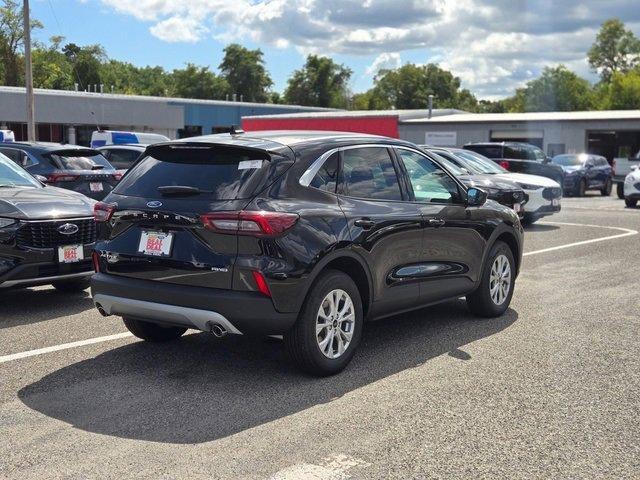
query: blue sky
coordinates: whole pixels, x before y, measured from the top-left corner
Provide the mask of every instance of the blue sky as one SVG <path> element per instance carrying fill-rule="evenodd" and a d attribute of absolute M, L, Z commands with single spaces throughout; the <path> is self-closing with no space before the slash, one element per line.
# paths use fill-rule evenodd
<path fill-rule="evenodd" d="M 421 63 L 436 62 L 451 70 L 480 98 L 498 98 L 511 94 L 515 88 L 537 75 L 545 65 L 563 63 L 590 79 L 596 78 L 586 64 L 585 56 L 601 22 L 614 15 L 622 18 L 633 31 L 640 34 L 640 11 L 635 0 L 586 0 L 579 2 L 558 2 L 550 0 L 269 0 L 73 0 L 32 0 L 32 15 L 42 21 L 46 28 L 34 34 L 39 41 L 46 41 L 51 35 L 64 35 L 68 41 L 81 44 L 102 43 L 110 57 L 140 65 L 161 65 L 170 70 L 190 62 L 217 68 L 225 45 L 232 41 L 264 50 L 267 67 L 275 83 L 275 90 L 282 91 L 291 72 L 302 65 L 307 53 L 328 55 L 354 70 L 351 86 L 355 92 L 369 88 L 379 67 L 394 67 L 407 62 Z"/>

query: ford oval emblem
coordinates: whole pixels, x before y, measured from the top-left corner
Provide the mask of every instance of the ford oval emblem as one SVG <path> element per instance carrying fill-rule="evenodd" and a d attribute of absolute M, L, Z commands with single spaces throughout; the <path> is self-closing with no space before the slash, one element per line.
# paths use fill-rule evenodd
<path fill-rule="evenodd" d="M 76 225 L 71 223 L 67 223 L 62 225 L 57 228 L 58 232 L 64 235 L 72 235 L 78 232 L 80 228 Z"/>
<path fill-rule="evenodd" d="M 152 208 L 158 208 L 162 206 L 162 202 L 158 201 L 151 201 L 146 204 L 146 206 Z"/>

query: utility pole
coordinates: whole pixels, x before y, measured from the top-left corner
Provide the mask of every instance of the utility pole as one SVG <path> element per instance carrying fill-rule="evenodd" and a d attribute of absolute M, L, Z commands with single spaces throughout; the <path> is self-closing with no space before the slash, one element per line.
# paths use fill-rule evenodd
<path fill-rule="evenodd" d="M 30 13 L 29 4 L 29 0 L 24 0 L 23 7 L 24 38 L 25 50 L 25 71 L 27 115 L 27 137 L 29 142 L 36 141 L 35 126 L 35 111 L 32 68 L 31 47 Z"/>

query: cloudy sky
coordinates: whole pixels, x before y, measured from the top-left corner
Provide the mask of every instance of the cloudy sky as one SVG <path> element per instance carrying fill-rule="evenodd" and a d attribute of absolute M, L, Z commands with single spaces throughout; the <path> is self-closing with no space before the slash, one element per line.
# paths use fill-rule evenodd
<path fill-rule="evenodd" d="M 329 56 L 353 68 L 352 89 L 362 91 L 371 86 L 375 73 L 381 68 L 398 66 L 406 62 L 422 63 L 435 62 L 451 70 L 480 98 L 500 98 L 511 94 L 515 88 L 537 75 L 545 65 L 562 63 L 593 80 L 584 57 L 600 25 L 607 18 L 618 17 L 640 36 L 640 9 L 637 0 L 287 0 L 32 0 L 33 15 L 46 25 L 37 35 L 40 40 L 59 34 L 78 44 L 100 43 L 106 47 L 109 56 L 139 65 L 161 65 L 170 69 L 191 62 L 216 68 L 220 62 L 224 45 L 233 41 L 251 48 L 262 48 L 276 90 L 282 91 L 291 72 L 302 65 L 307 54 L 315 53 Z"/>

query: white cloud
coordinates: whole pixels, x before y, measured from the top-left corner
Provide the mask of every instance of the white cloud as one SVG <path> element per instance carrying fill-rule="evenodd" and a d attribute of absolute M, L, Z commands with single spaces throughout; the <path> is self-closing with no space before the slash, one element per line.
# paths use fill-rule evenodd
<path fill-rule="evenodd" d="M 400 67 L 401 63 L 401 58 L 400 54 L 396 52 L 390 53 L 385 52 L 377 56 L 371 65 L 367 68 L 365 73 L 368 75 L 375 75 L 382 69 L 392 69 Z"/>
<path fill-rule="evenodd" d="M 463 79 L 463 85 L 482 97 L 497 97 L 509 94 L 517 87 L 538 74 L 544 66 L 561 63 L 577 68 L 582 75 L 590 74 L 584 57 L 600 25 L 605 19 L 616 16 L 640 34 L 640 9 L 634 0 L 584 0 L 580 2 L 564 2 L 549 0 L 234 0 L 100 0 L 104 5 L 116 11 L 150 23 L 151 33 L 162 40 L 173 42 L 196 42 L 209 34 L 222 41 L 251 41 L 276 48 L 294 48 L 303 54 L 314 53 L 326 55 L 338 54 L 376 57 L 365 73 L 374 73 L 382 66 L 393 66 L 399 64 L 400 53 L 413 50 L 424 51 L 424 61 L 438 61 Z"/>

